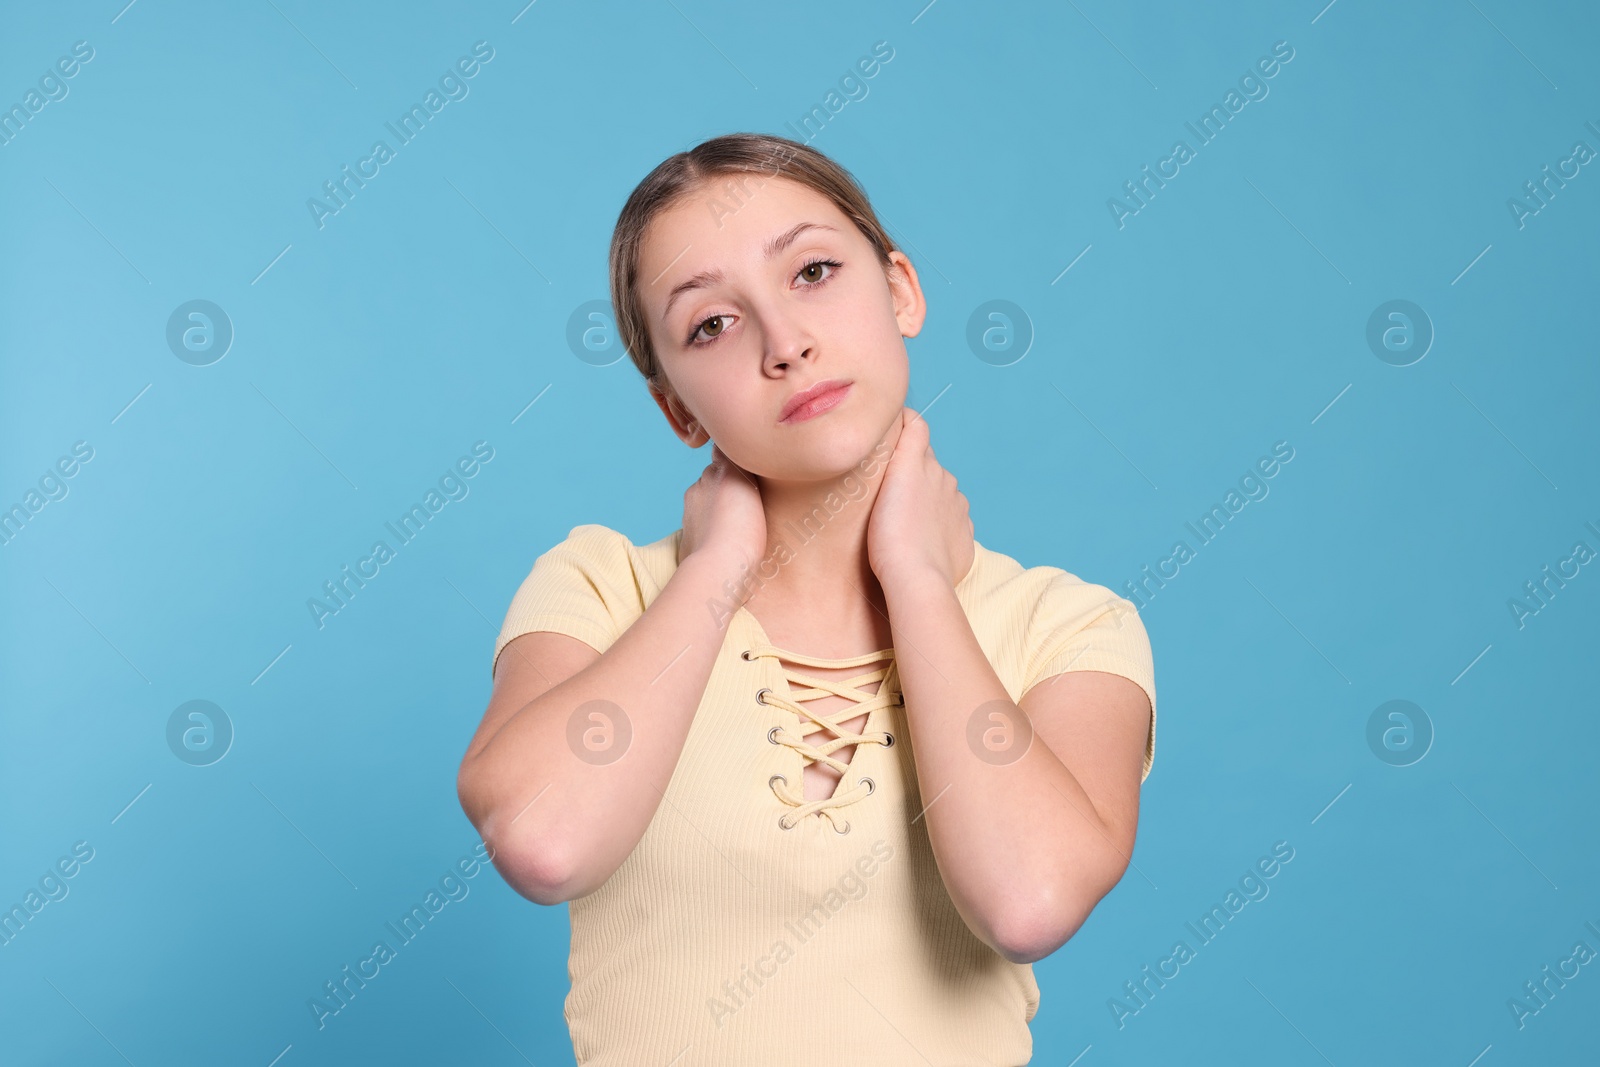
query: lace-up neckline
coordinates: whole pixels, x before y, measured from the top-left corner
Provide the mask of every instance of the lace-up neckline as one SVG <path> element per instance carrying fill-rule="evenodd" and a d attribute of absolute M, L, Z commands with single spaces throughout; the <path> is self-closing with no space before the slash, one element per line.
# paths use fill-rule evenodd
<path fill-rule="evenodd" d="M 868 714 L 868 724 L 872 724 L 874 711 L 903 704 L 893 648 L 846 658 L 813 657 L 784 650 L 767 642 L 754 617 L 749 616 L 760 636 L 742 654 L 747 661 L 775 660 L 785 681 L 794 684 L 792 692 L 763 687 L 756 693 L 756 704 L 785 709 L 802 720 L 798 738 L 782 725 L 769 728 L 768 741 L 799 751 L 804 760 L 800 782 L 791 785 L 783 774 L 774 774 L 767 783 L 779 800 L 794 809 L 781 815 L 778 825 L 789 830 L 814 812 L 827 818 L 837 834 L 849 833 L 850 823 L 836 812 L 869 796 L 877 787 L 872 779 L 861 775 L 847 789 L 844 777 L 848 768 L 860 758 L 859 750 L 848 764 L 832 755 L 836 750 L 851 745 L 876 744 L 887 747 L 896 743 L 893 734 L 885 730 L 857 734 L 841 726 L 844 721 Z M 804 799 L 804 770 L 810 763 L 823 762 L 841 775 L 832 796 L 810 801 Z M 783 660 L 816 668 L 848 668 L 888 659 L 887 665 L 844 680 L 816 678 L 784 665 Z M 831 694 L 854 702 L 828 716 L 803 707 L 801 703 Z M 815 746 L 807 737 L 820 732 L 833 735 Z M 879 681 L 876 693 L 868 693 L 859 688 Z"/>

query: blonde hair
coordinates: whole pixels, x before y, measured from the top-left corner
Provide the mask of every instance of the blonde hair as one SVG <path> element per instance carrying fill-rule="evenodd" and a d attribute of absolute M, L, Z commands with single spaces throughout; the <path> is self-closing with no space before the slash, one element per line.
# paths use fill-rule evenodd
<path fill-rule="evenodd" d="M 667 384 L 651 342 L 638 288 L 638 264 L 645 228 L 659 213 L 671 208 L 714 179 L 730 175 L 753 174 L 792 180 L 827 197 L 866 237 L 886 271 L 894 267 L 888 255 L 898 249 L 878 219 L 864 190 L 847 170 L 810 146 L 786 138 L 756 133 L 733 133 L 712 138 L 662 161 L 633 190 L 620 213 L 612 237 L 609 259 L 610 295 L 620 341 L 647 383 L 664 391 Z"/>

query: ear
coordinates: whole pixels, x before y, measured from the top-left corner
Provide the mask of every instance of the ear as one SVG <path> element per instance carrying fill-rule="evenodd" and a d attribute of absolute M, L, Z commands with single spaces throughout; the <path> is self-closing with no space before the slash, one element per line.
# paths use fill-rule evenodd
<path fill-rule="evenodd" d="M 926 303 L 917 274 L 908 257 L 903 253 L 897 250 L 890 253 L 891 267 L 886 269 L 886 280 L 889 285 L 898 327 L 903 337 L 914 337 L 919 333 L 925 319 Z"/>
<path fill-rule="evenodd" d="M 692 448 L 698 448 L 710 440 L 709 435 L 668 388 L 665 392 L 654 383 L 649 383 L 648 388 L 651 396 L 666 417 L 674 433 L 687 445 Z"/>

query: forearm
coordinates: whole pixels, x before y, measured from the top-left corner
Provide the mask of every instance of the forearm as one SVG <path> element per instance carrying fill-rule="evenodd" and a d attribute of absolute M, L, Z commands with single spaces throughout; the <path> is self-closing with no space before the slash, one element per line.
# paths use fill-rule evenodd
<path fill-rule="evenodd" d="M 999 751 L 984 759 L 983 732 L 1016 727 L 1024 718 L 989 663 L 952 588 L 941 576 L 913 576 L 884 584 L 927 831 L 943 881 L 957 909 L 976 936 L 1017 962 L 1044 956 L 1066 940 L 1120 877 L 1127 861 L 1115 849 L 1086 791 L 1062 761 L 1036 736 L 1020 758 Z"/>
<path fill-rule="evenodd" d="M 462 777 L 464 791 L 484 817 L 480 829 L 497 851 L 539 875 L 526 880 L 540 883 L 546 904 L 581 896 L 599 887 L 633 850 L 657 809 L 675 767 L 723 640 L 731 607 L 713 612 L 708 604 L 721 601 L 722 571 L 692 556 L 680 566 L 648 609 L 595 661 L 521 707 L 471 761 Z"/>

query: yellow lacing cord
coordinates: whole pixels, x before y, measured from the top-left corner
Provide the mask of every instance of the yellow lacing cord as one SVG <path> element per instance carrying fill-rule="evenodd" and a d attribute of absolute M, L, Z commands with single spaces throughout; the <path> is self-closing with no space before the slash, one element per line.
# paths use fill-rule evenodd
<path fill-rule="evenodd" d="M 853 657 L 833 659 L 800 655 L 769 644 L 756 646 L 746 651 L 747 658 L 777 658 L 786 680 L 806 688 L 785 695 L 769 690 L 763 702 L 811 720 L 811 725 L 802 725 L 800 740 L 773 737 L 777 743 L 793 748 L 811 761 L 824 763 L 843 776 L 850 765 L 832 756 L 833 751 L 856 743 L 889 744 L 889 734 L 860 734 L 841 729 L 840 723 L 882 707 L 895 706 L 901 702 L 888 680 L 895 668 L 893 649 Z M 860 781 L 845 794 L 813 801 L 804 801 L 803 774 L 799 789 L 791 788 L 785 779 L 776 778 L 768 783 L 780 800 L 796 809 L 787 816 L 789 827 L 816 811 L 827 817 L 837 833 L 845 833 L 850 828 L 847 820 L 841 829 L 835 810 L 856 802 L 872 792 L 874 787 Z M 814 668 L 845 668 L 890 659 L 890 665 L 841 681 L 814 678 L 783 666 L 784 658 Z M 831 717 L 820 716 L 799 704 L 830 693 L 853 701 L 855 706 L 843 709 Z M 824 728 L 836 735 L 820 746 L 809 745 L 803 738 Z M 877 681 L 881 683 L 874 694 L 864 694 L 859 687 Z"/>

